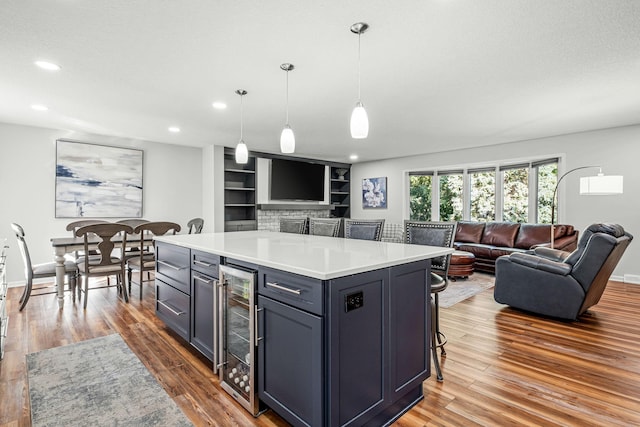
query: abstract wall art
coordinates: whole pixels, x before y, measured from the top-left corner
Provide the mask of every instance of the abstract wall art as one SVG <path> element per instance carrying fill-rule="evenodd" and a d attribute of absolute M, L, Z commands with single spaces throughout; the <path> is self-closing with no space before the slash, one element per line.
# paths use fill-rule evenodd
<path fill-rule="evenodd" d="M 143 184 L 143 150 L 106 146 L 66 140 L 56 140 L 56 167 L 55 214 L 56 218 L 142 218 Z"/>

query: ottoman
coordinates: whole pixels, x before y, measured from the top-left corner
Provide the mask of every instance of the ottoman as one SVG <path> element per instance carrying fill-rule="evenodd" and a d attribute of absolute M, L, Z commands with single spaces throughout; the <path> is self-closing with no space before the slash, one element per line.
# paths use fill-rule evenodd
<path fill-rule="evenodd" d="M 457 250 L 452 253 L 449 268 L 448 275 L 453 281 L 457 278 L 466 278 L 473 274 L 474 269 L 473 266 L 476 257 L 472 253 L 463 251 L 457 251 Z"/>

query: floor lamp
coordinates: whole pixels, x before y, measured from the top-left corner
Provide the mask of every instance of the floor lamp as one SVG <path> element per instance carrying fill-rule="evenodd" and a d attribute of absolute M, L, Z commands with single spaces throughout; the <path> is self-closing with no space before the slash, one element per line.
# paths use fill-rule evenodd
<path fill-rule="evenodd" d="M 557 181 L 553 194 L 551 210 L 551 232 L 550 247 L 554 248 L 554 218 L 557 194 L 558 187 L 563 178 L 571 173 L 581 169 L 598 168 L 599 172 L 596 176 L 580 177 L 580 195 L 615 195 L 623 193 L 623 176 L 619 175 L 615 175 L 605 176 L 602 172 L 601 166 L 582 166 L 570 170 L 563 174 Z"/>

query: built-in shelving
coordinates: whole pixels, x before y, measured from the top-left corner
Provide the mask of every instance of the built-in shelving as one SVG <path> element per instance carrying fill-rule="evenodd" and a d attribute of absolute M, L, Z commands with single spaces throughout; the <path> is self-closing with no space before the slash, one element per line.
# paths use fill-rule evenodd
<path fill-rule="evenodd" d="M 350 167 L 346 166 L 330 166 L 330 203 L 332 207 L 332 212 L 331 216 L 336 217 L 350 218 Z M 338 171 L 344 172 L 341 176 Z"/>
<path fill-rule="evenodd" d="M 247 164 L 241 166 L 235 162 L 235 157 L 232 151 L 224 154 L 224 174 L 225 178 L 224 187 L 224 201 L 225 231 L 234 231 L 253 230 L 257 229 L 256 208 L 256 160 L 255 156 L 250 156 Z"/>

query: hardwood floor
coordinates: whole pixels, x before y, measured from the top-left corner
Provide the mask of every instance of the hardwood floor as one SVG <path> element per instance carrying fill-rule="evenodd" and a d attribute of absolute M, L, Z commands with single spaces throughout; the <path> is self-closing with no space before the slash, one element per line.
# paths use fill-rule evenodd
<path fill-rule="evenodd" d="M 494 302 L 491 290 L 441 311 L 442 328 L 448 336 L 447 355 L 442 360 L 444 383 L 437 383 L 433 375 L 424 384 L 425 398 L 393 425 L 406 427 L 440 425 L 449 426 L 491 426 L 514 425 L 537 426 L 621 426 L 640 425 L 640 286 L 610 282 L 600 303 L 578 322 L 562 322 L 536 317 L 504 307 Z M 208 362 L 182 340 L 166 330 L 154 314 L 152 285 L 146 285 L 142 303 L 134 295 L 129 305 L 117 300 L 114 287 L 89 291 L 89 305 L 86 311 L 67 294 L 63 311 L 58 311 L 55 295 L 32 297 L 23 313 L 18 312 L 18 300 L 23 288 L 9 288 L 9 329 L 4 359 L 0 363 L 0 426 L 29 426 L 30 412 L 24 354 L 118 332 L 195 425 L 232 426 L 282 426 L 287 424 L 270 410 L 255 420 L 221 389 Z"/>

